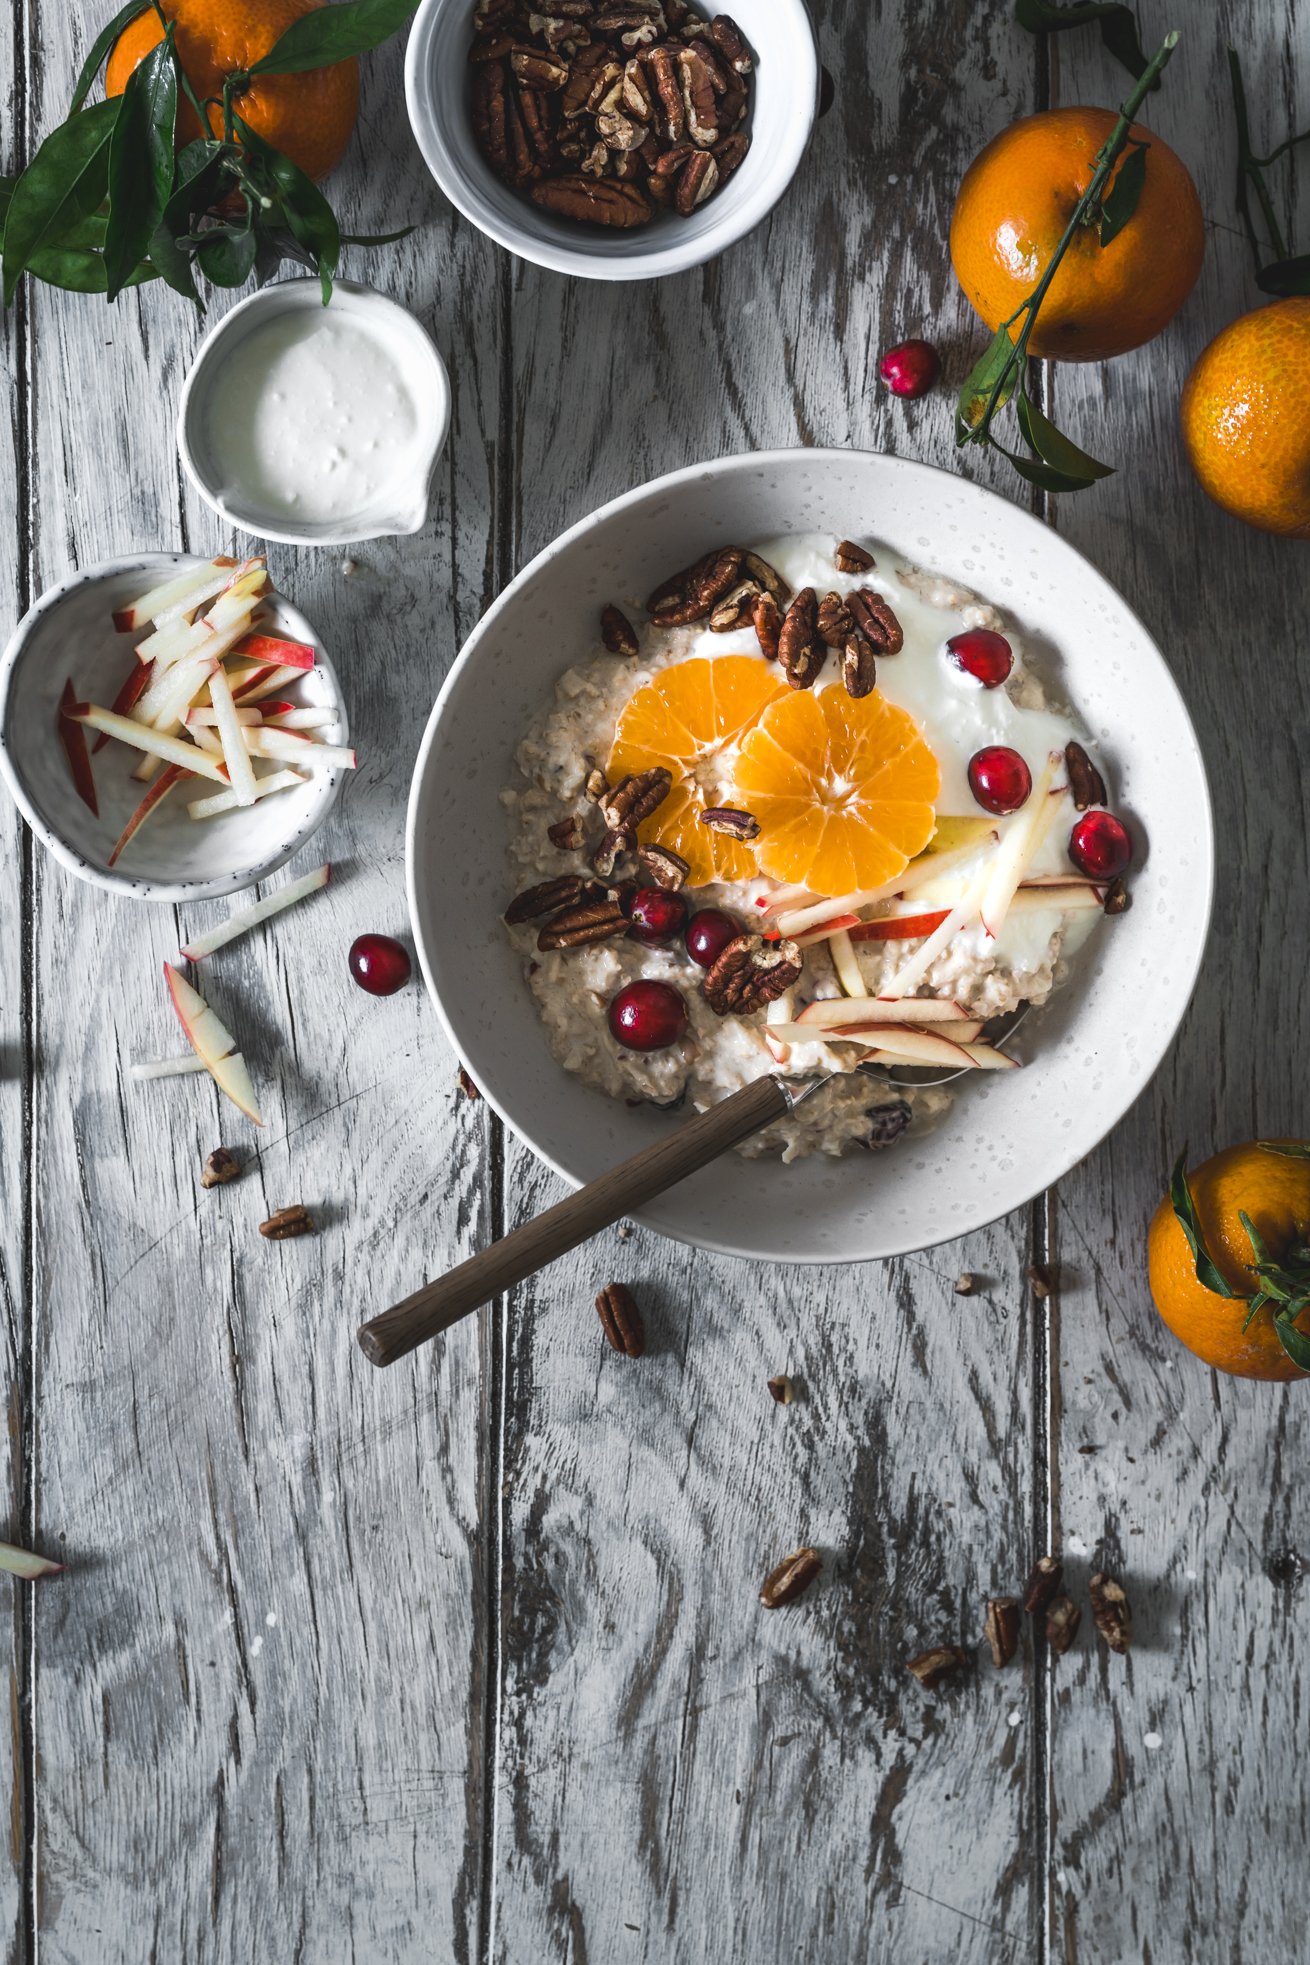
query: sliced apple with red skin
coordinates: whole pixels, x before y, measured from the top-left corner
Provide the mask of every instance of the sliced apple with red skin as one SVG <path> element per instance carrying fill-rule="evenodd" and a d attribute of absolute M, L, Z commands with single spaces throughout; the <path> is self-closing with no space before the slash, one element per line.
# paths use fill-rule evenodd
<path fill-rule="evenodd" d="M 794 1006 L 794 990 L 786 990 L 779 996 L 770 1000 L 766 1006 L 765 1015 L 764 1042 L 774 1062 L 783 1067 L 790 1061 L 791 1047 L 774 1036 L 771 1027 L 788 1024 L 793 1014 Z"/>
<path fill-rule="evenodd" d="M 210 679 L 209 692 L 231 784 L 240 806 L 252 806 L 257 800 L 256 780 L 245 740 L 250 733 L 241 724 L 226 675 L 220 665 Z"/>
<path fill-rule="evenodd" d="M 338 719 L 338 712 L 330 707 L 297 706 L 290 703 L 265 703 L 263 707 L 264 721 L 268 726 L 300 732 L 325 728 L 336 723 Z"/>
<path fill-rule="evenodd" d="M 199 775 L 211 778 L 224 786 L 228 786 L 226 767 L 221 761 L 209 757 L 195 746 L 117 715 L 96 705 L 79 703 L 71 707 L 68 714 L 80 722 L 98 730 L 134 748 L 145 751 L 166 762 L 177 763 Z"/>
<path fill-rule="evenodd" d="M 831 936 L 829 944 L 829 955 L 840 986 L 849 998 L 863 998 L 867 993 L 867 986 L 861 972 L 850 935 L 843 929 L 839 929 Z"/>
<path fill-rule="evenodd" d="M 931 934 L 946 920 L 949 910 L 942 909 L 928 912 L 887 917 L 859 924 L 848 932 L 852 942 L 885 942 L 912 939 Z"/>
<path fill-rule="evenodd" d="M 204 602 L 222 590 L 238 563 L 234 558 L 220 556 L 198 567 L 191 567 L 156 586 L 126 608 L 114 611 L 113 624 L 119 632 L 132 632 L 172 612 L 183 612 Z"/>
<path fill-rule="evenodd" d="M 111 868 L 116 864 L 123 851 L 144 823 L 175 787 L 181 781 L 192 775 L 189 769 L 175 763 L 170 765 L 151 787 L 136 808 L 111 852 L 107 864 Z"/>
<path fill-rule="evenodd" d="M 331 873 L 331 863 L 325 863 L 259 902 L 230 914 L 226 921 L 207 933 L 193 939 L 180 949 L 181 956 L 190 961 L 198 961 L 255 928 L 267 919 L 326 887 Z"/>
<path fill-rule="evenodd" d="M 798 1024 L 826 1028 L 861 1022 L 875 1022 L 880 1024 L 921 1023 L 936 1023 L 969 1019 L 969 1012 L 963 1005 L 951 999 L 911 998 L 896 1002 L 889 1002 L 880 997 L 817 999 L 806 1006 L 797 1019 Z"/>
<path fill-rule="evenodd" d="M 840 931 L 854 929 L 861 925 L 859 916 L 853 913 L 839 914 L 817 927 L 792 937 L 798 947 L 805 948 L 823 943 Z M 781 939 L 778 929 L 764 929 L 766 939 Z"/>
<path fill-rule="evenodd" d="M 245 1062 L 233 1037 L 206 1002 L 171 964 L 164 963 L 164 972 L 173 1005 L 186 1036 L 222 1091 L 259 1127 L 263 1124 Z"/>
<path fill-rule="evenodd" d="M 154 675 L 154 666 L 151 661 L 143 665 L 135 662 L 110 707 L 114 714 L 128 716 L 151 683 Z M 92 756 L 96 755 L 110 740 L 106 734 L 100 733 L 92 749 Z"/>
<path fill-rule="evenodd" d="M 234 699 L 245 705 L 249 705 L 261 702 L 303 679 L 300 671 L 280 666 L 255 671 L 248 675 L 231 677 Z"/>
<path fill-rule="evenodd" d="M 98 801 L 91 762 L 82 722 L 71 713 L 79 707 L 71 680 L 66 680 L 59 703 L 58 726 L 60 740 L 66 756 L 75 790 L 82 801 L 95 817 L 99 818 Z"/>
<path fill-rule="evenodd" d="M 186 807 L 192 820 L 201 821 L 221 815 L 236 808 L 236 797 L 229 789 L 191 802 Z M 289 769 L 284 769 L 257 780 L 256 792 L 257 800 L 309 783 L 308 775 Z"/>
<path fill-rule="evenodd" d="M 261 662 L 302 672 L 311 670 L 316 666 L 317 654 L 313 645 L 293 641 L 259 632 L 249 634 L 239 642 L 234 653 Z"/>
<path fill-rule="evenodd" d="M 877 888 L 853 893 L 811 906 L 781 913 L 775 923 L 780 934 L 792 938 L 841 914 L 854 913 L 885 900 L 910 894 L 940 878 L 953 867 L 977 856 L 981 844 L 975 840 L 951 851 L 919 857 L 908 865 L 902 873 Z"/>
<path fill-rule="evenodd" d="M 830 1033 L 833 1041 L 856 1041 L 868 1046 L 881 1056 L 892 1056 L 918 1064 L 938 1064 L 954 1068 L 971 1068 L 972 1062 L 964 1046 L 933 1031 L 897 1025 L 866 1025 L 851 1027 L 844 1026 Z"/>
<path fill-rule="evenodd" d="M 992 861 L 990 878 L 979 901 L 979 912 L 988 939 L 995 939 L 1001 931 L 1012 901 L 1049 825 L 1054 773 L 1064 760 L 1062 751 L 1050 751 L 1036 778 L 1027 804 L 1010 819 L 999 848 Z"/>
<path fill-rule="evenodd" d="M 967 1051 L 976 1066 L 987 1069 L 1020 1069 L 1020 1061 L 1005 1054 L 992 1045 L 979 1042 L 965 1042 L 960 1047 Z"/>

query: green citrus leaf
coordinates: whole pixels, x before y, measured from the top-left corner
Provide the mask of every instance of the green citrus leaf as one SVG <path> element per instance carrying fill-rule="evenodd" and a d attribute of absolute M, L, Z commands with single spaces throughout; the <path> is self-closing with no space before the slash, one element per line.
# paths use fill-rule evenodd
<path fill-rule="evenodd" d="M 106 58 L 122 31 L 143 12 L 150 11 L 137 0 L 130 0 L 100 32 L 93 43 L 80 72 L 69 111 L 70 118 L 78 113 Z"/>
<path fill-rule="evenodd" d="M 100 207 L 107 191 L 110 143 L 120 109 L 120 98 L 98 104 L 56 127 L 43 142 L 13 188 L 5 224 L 4 245 L 4 303 L 10 304 L 20 275 L 41 250 L 58 246 L 67 227 Z"/>
<path fill-rule="evenodd" d="M 407 24 L 417 10 L 418 0 L 343 0 L 342 4 L 317 9 L 292 22 L 267 55 L 250 65 L 249 74 L 292 74 L 321 68 L 371 51 Z"/>
<path fill-rule="evenodd" d="M 1110 189 L 1102 204 L 1099 240 L 1102 249 L 1108 246 L 1127 225 L 1136 211 L 1145 182 L 1148 145 L 1134 144 L 1124 158 L 1115 176 Z"/>
<path fill-rule="evenodd" d="M 1140 78 L 1148 65 L 1142 46 L 1135 16 L 1130 8 L 1120 0 L 1074 0 L 1074 4 L 1058 5 L 1052 0 L 1016 0 L 1016 19 L 1020 25 L 1034 33 L 1059 31 L 1094 22 L 1099 24 L 1102 41 L 1107 50 L 1135 78 Z"/>
<path fill-rule="evenodd" d="M 278 204 L 287 229 L 319 272 L 324 305 L 330 301 L 332 281 L 339 263 L 341 242 L 338 224 L 331 207 L 312 180 L 288 158 L 271 147 L 238 117 L 236 121 L 244 145 L 255 157 Z"/>
<path fill-rule="evenodd" d="M 114 299 L 145 255 L 170 198 L 174 182 L 177 75 L 171 24 L 163 39 L 139 62 L 126 83 L 110 147 L 108 173 L 110 209 L 104 249 L 108 299 Z"/>
<path fill-rule="evenodd" d="M 1256 273 L 1256 284 L 1264 293 L 1281 297 L 1310 294 L 1310 255 L 1297 255 L 1262 266 Z"/>
<path fill-rule="evenodd" d="M 231 288 L 243 286 L 254 268 L 257 242 L 254 228 L 220 226 L 206 233 L 197 250 L 197 261 L 205 277 L 216 286 Z"/>
<path fill-rule="evenodd" d="M 150 265 L 171 289 L 201 306 L 200 296 L 194 284 L 191 251 L 182 245 L 166 223 L 160 223 L 150 241 L 146 256 Z"/>
<path fill-rule="evenodd" d="M 1310 1336 L 1300 1330 L 1287 1317 L 1275 1316 L 1274 1329 L 1285 1352 L 1301 1372 L 1310 1373 Z"/>
<path fill-rule="evenodd" d="M 1172 1206 L 1194 1258 L 1197 1278 L 1202 1286 L 1223 1297 L 1232 1299 L 1237 1295 L 1214 1263 L 1205 1247 L 1201 1226 L 1187 1182 L 1186 1169 L 1188 1150 L 1185 1146 L 1173 1170 L 1170 1183 L 1170 1195 Z"/>
<path fill-rule="evenodd" d="M 1014 381 L 1020 371 L 1015 359 L 1015 347 L 1005 326 L 996 331 L 989 346 L 971 371 L 959 394 L 956 415 L 956 442 L 960 445 L 971 440 L 979 432 L 992 391 L 1002 384 L 995 408 L 1002 408 L 1012 394 Z"/>
<path fill-rule="evenodd" d="M 33 256 L 28 269 L 33 276 L 50 285 L 72 292 L 102 295 L 106 290 L 106 274 L 103 256 L 97 251 L 62 245 L 44 249 Z M 157 277 L 155 271 L 147 264 L 135 269 L 126 284 L 129 288 L 141 285 Z"/>
<path fill-rule="evenodd" d="M 1060 431 L 1026 396 L 1020 395 L 1017 404 L 1017 416 L 1023 436 L 1037 457 L 1068 481 L 1067 485 L 1047 488 L 1080 488 L 1114 473 L 1113 468 L 1094 459 Z"/>
<path fill-rule="evenodd" d="M 1260 1141 L 1256 1143 L 1260 1150 L 1283 1157 L 1310 1160 L 1310 1142 L 1272 1142 Z"/>

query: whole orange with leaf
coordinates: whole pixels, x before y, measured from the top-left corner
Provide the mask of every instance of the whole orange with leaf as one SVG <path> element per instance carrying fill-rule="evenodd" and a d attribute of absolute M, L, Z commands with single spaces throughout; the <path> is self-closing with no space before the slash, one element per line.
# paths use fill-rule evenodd
<path fill-rule="evenodd" d="M 1239 1144 L 1218 1153 L 1188 1175 L 1183 1157 L 1151 1223 L 1148 1238 L 1148 1275 L 1155 1306 L 1169 1329 L 1207 1365 L 1236 1376 L 1278 1381 L 1302 1378 L 1310 1368 L 1310 1143 L 1282 1139 Z"/>
<path fill-rule="evenodd" d="M 358 104 L 358 63 L 353 59 L 303 73 L 254 77 L 246 90 L 232 95 L 233 107 L 249 127 L 316 181 L 324 177 L 341 158 L 356 124 Z M 213 136 L 223 135 L 222 92 L 225 76 L 245 70 L 270 51 L 289 25 L 322 6 L 324 0 L 164 0 L 164 14 L 175 23 L 175 44 L 182 68 L 201 102 L 205 104 Z M 163 38 L 164 28 L 156 11 L 149 7 L 128 24 L 114 45 L 106 70 L 106 96 L 119 96 L 136 66 Z M 203 134 L 193 109 L 183 96 L 178 105 L 177 138 L 179 147 Z"/>
<path fill-rule="evenodd" d="M 1180 412 L 1184 438 L 1194 470 L 1204 489 L 1221 506 L 1253 527 L 1287 536 L 1310 539 L 1310 296 L 1291 296 L 1245 314 L 1225 327 L 1199 356 L 1185 385 Z"/>
<path fill-rule="evenodd" d="M 1124 172 L 1142 168 L 1131 160 L 1144 153 L 1145 170 L 1135 208 L 1115 236 L 1102 246 L 1099 221 L 1080 226 L 1053 278 L 1029 342 L 1031 355 L 1071 360 L 1095 360 L 1120 354 L 1153 339 L 1177 312 L 1197 281 L 1205 249 L 1203 215 L 1193 179 L 1175 151 L 1142 125 L 1132 125 L 1129 148 L 1114 169 L 1110 197 Z M 971 305 L 993 331 L 1010 318 L 1037 286 L 1094 174 L 1097 156 L 1118 120 L 1111 111 L 1072 106 L 1028 116 L 1002 130 L 973 161 L 962 180 L 951 221 L 949 246 L 956 275 Z"/>

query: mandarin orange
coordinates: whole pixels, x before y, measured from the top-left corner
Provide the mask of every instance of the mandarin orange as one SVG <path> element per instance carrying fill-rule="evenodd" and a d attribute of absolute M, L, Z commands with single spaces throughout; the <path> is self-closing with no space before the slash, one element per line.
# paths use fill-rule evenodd
<path fill-rule="evenodd" d="M 1197 281 L 1204 252 L 1204 219 L 1193 180 L 1182 161 L 1161 139 L 1135 124 L 1131 136 L 1148 146 L 1144 183 L 1136 210 L 1118 235 L 1103 249 L 1096 224 L 1076 233 L 1043 301 L 1028 348 L 1032 355 L 1089 361 L 1119 354 L 1153 339 L 1175 314 Z M 1094 173 L 1096 157 L 1117 120 L 1111 111 L 1073 106 L 1022 118 L 998 134 L 970 164 L 959 190 L 950 226 L 950 251 L 956 275 L 972 306 L 993 331 L 1010 318 L 1035 289 Z"/>
<path fill-rule="evenodd" d="M 256 78 L 232 103 L 253 130 L 317 181 L 338 162 L 355 127 L 358 104 L 358 64 L 354 59 L 304 73 Z M 271 49 L 287 27 L 322 4 L 324 0 L 164 0 L 164 12 L 176 25 L 176 47 L 184 71 L 206 109 L 214 135 L 223 135 L 222 107 L 208 99 L 221 97 L 224 77 L 246 69 Z M 117 39 L 106 67 L 106 96 L 120 95 L 137 64 L 162 39 L 164 28 L 152 7 L 132 20 Z M 184 97 L 179 103 L 176 135 L 179 147 L 202 134 L 194 111 Z"/>
<path fill-rule="evenodd" d="M 1310 539 L 1310 296 L 1292 296 L 1247 313 L 1225 327 L 1198 357 L 1185 385 L 1180 410 L 1184 438 L 1196 476 L 1212 499 L 1250 526 L 1285 536 Z"/>

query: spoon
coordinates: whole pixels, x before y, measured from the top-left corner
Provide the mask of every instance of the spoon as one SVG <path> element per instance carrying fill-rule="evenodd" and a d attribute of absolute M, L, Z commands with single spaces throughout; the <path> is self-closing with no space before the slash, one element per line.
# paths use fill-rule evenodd
<path fill-rule="evenodd" d="M 553 1207 L 359 1327 L 356 1338 L 367 1359 L 378 1367 L 389 1365 L 600 1231 L 639 1208 L 768 1124 L 789 1115 L 828 1084 L 849 1075 L 849 1071 L 834 1071 L 789 1081 L 770 1075 L 756 1080 L 577 1191 Z M 963 1074 L 957 1071 L 927 1076 L 923 1067 L 904 1067 L 914 1078 L 891 1078 L 894 1083 L 941 1084 Z M 1024 1004 L 1005 1025 L 1005 1035 L 1014 1028 L 1027 1009 Z M 856 1066 L 852 1069 L 884 1073 L 886 1066 Z"/>

